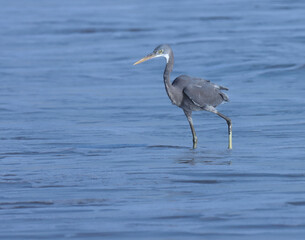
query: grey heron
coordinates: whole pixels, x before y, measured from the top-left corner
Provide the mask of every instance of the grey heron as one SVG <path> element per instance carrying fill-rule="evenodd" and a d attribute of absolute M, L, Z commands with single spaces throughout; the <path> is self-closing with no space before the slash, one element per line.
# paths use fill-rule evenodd
<path fill-rule="evenodd" d="M 153 58 L 162 57 L 166 58 L 166 65 L 163 76 L 166 91 L 168 96 L 173 104 L 183 109 L 190 126 L 193 138 L 193 148 L 197 148 L 197 138 L 192 119 L 192 111 L 199 111 L 203 110 L 214 113 L 226 120 L 228 127 L 228 148 L 232 150 L 232 124 L 230 118 L 217 111 L 216 107 L 224 101 L 228 103 L 229 99 L 228 96 L 220 90 L 228 90 L 228 88 L 215 84 L 207 80 L 201 79 L 203 78 L 192 77 L 185 75 L 178 76 L 172 83 L 170 80 L 170 73 L 173 71 L 174 59 L 173 51 L 169 45 L 163 44 L 156 47 L 153 52 L 133 64 L 135 65 Z"/>

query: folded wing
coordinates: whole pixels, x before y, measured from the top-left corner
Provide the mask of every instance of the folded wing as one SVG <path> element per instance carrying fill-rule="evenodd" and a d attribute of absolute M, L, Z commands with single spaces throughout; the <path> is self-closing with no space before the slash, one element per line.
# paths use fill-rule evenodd
<path fill-rule="evenodd" d="M 196 106 L 201 107 L 203 108 L 207 106 L 211 106 L 215 107 L 222 103 L 224 101 L 229 101 L 229 99 L 227 95 L 220 90 L 228 90 L 227 88 L 220 86 L 203 79 L 198 78 L 194 78 L 183 90 L 183 92 Z"/>

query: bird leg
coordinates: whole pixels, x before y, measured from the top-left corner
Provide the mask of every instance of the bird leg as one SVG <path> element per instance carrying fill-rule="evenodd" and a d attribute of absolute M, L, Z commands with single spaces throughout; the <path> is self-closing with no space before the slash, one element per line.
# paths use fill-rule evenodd
<path fill-rule="evenodd" d="M 204 109 L 204 110 L 215 113 L 216 114 L 222 118 L 226 120 L 228 127 L 228 133 L 229 137 L 228 144 L 228 149 L 232 149 L 232 126 L 231 119 L 227 117 L 221 113 L 217 111 L 214 107 L 210 106 L 206 106 Z"/>
<path fill-rule="evenodd" d="M 229 138 L 228 145 L 228 149 L 232 149 L 232 126 L 231 119 L 229 118 L 217 111 L 216 114 L 226 120 L 228 127 L 228 132 Z"/>
<path fill-rule="evenodd" d="M 190 112 L 184 111 L 185 114 L 189 123 L 192 133 L 193 139 L 193 148 L 194 150 L 197 146 L 197 138 L 195 130 L 193 124 L 192 117 L 192 113 Z"/>

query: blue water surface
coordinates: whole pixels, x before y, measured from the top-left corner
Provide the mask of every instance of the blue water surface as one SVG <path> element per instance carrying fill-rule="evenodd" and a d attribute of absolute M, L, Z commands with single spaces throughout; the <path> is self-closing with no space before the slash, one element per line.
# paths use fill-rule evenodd
<path fill-rule="evenodd" d="M 294 0 L 251 1 L 233 0 L 148 1 L 48 0 L 2 1 L 0 11 L 0 83 L 0 239 L 148 239 L 305 239 L 305 97 L 305 26 L 304 1 Z M 199 141 L 197 150 L 192 150 L 192 135 L 182 110 L 171 105 L 164 89 L 162 77 L 165 61 L 159 58 L 136 66 L 131 65 L 162 43 L 171 44 L 175 54 L 175 64 L 172 79 L 181 74 L 202 77 L 229 88 L 230 102 L 219 106 L 219 111 L 231 118 L 233 123 L 233 151 L 227 150 L 227 127 L 225 121 L 217 116 L 206 112 L 195 112 L 193 118 Z"/>

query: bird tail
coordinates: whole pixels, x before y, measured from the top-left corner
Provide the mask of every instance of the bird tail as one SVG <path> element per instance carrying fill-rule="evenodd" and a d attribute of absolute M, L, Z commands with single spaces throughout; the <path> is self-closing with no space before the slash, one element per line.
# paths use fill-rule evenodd
<path fill-rule="evenodd" d="M 219 93 L 221 97 L 222 97 L 224 101 L 229 102 L 229 98 L 225 93 L 221 92 Z"/>
<path fill-rule="evenodd" d="M 220 90 L 227 90 L 228 92 L 229 89 L 223 86 L 219 86 Z"/>
<path fill-rule="evenodd" d="M 215 88 L 219 89 L 220 90 L 229 90 L 229 89 L 223 86 L 215 84 L 213 84 Z"/>

